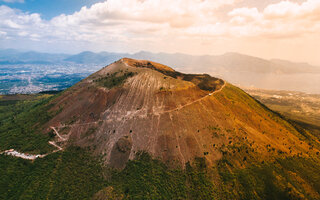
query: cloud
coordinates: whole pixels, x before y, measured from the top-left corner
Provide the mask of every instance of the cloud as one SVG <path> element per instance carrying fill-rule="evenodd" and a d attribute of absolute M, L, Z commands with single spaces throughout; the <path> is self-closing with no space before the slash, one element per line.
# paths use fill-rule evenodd
<path fill-rule="evenodd" d="M 12 9 L 10 7 L 4 6 L 0 6 L 0 31 L 5 32 L 7 36 L 14 37 L 20 37 L 20 36 L 24 37 L 38 32 L 41 33 L 45 33 L 44 28 L 50 26 L 44 22 L 41 18 L 40 15 L 35 13 L 31 14 L 21 12 L 20 10 Z M 29 32 L 31 34 L 25 34 Z M 22 33 L 22 30 L 24 34 L 20 34 Z"/>
<path fill-rule="evenodd" d="M 108 1 L 95 4 L 89 8 L 85 7 L 71 15 L 61 15 L 52 19 L 49 23 L 58 30 L 62 30 L 67 29 L 68 36 L 73 35 L 73 38 L 91 40 L 105 40 L 109 38 L 138 39 L 142 37 L 146 39 L 166 37 L 177 37 L 181 38 L 182 34 L 184 38 L 197 36 L 202 37 L 253 37 L 260 36 L 274 38 L 298 37 L 305 34 L 309 34 L 319 30 L 319 25 L 320 15 L 320 0 L 308 0 L 300 4 L 288 1 L 281 1 L 277 3 L 268 5 L 261 11 L 254 7 L 233 8 L 227 15 L 230 18 L 226 20 L 217 19 L 216 13 L 221 7 L 235 5 L 239 0 L 179 0 L 175 1 L 167 0 L 108 0 Z"/>
<path fill-rule="evenodd" d="M 216 19 L 213 12 L 223 6 L 235 4 L 238 0 L 179 0 L 175 1 L 167 0 L 108 0 L 108 1 L 95 4 L 89 8 L 85 6 L 78 11 L 70 15 L 61 15 L 54 18 L 49 23 L 57 29 L 62 36 L 65 32 L 65 37 L 71 37 L 76 40 L 97 41 L 113 41 L 117 39 L 121 42 L 144 40 L 145 41 L 151 41 L 157 39 L 161 39 L 172 36 L 176 37 L 189 27 L 198 26 L 204 22 L 214 23 Z"/>
<path fill-rule="evenodd" d="M 0 44 L 15 44 L 17 40 L 30 44 L 25 41 L 38 42 L 33 44 L 47 48 L 48 43 L 68 49 L 104 49 L 124 51 L 135 51 L 143 49 L 157 51 L 181 51 L 189 53 L 207 53 L 225 50 L 234 51 L 244 48 L 247 44 L 252 44 L 252 52 L 256 52 L 258 44 L 264 47 L 273 44 L 277 45 L 282 41 L 289 41 L 293 44 L 305 45 L 306 44 L 313 45 L 313 40 L 319 39 L 320 25 L 320 0 L 306 0 L 300 4 L 290 1 L 279 1 L 261 8 L 251 7 L 238 7 L 240 1 L 242 6 L 246 0 L 119 0 L 109 0 L 104 2 L 94 4 L 90 7 L 84 7 L 70 15 L 63 14 L 55 17 L 50 20 L 44 20 L 40 14 L 23 12 L 6 6 L 0 6 Z M 223 12 L 224 16 L 218 16 Z"/>
<path fill-rule="evenodd" d="M 265 17 L 269 19 L 291 19 L 289 20 L 295 19 L 302 20 L 300 19 L 307 20 L 312 20 L 319 21 L 320 19 L 320 1 L 318 0 L 309 0 L 305 2 L 303 2 L 300 6 L 300 4 L 288 1 L 283 1 L 277 4 L 269 5 L 269 6 L 265 8 L 264 13 Z"/>
<path fill-rule="evenodd" d="M 0 0 L 0 2 L 3 1 L 1 2 L 10 3 L 24 3 L 24 0 Z"/>
<path fill-rule="evenodd" d="M 257 20 L 261 20 L 262 16 L 261 12 L 260 14 L 257 8 L 249 8 L 243 7 L 245 8 L 236 8 L 227 14 L 233 18 L 229 21 L 233 24 L 243 24 Z"/>
<path fill-rule="evenodd" d="M 186 27 L 190 26 L 203 18 L 212 17 L 211 12 L 224 5 L 234 4 L 235 0 L 218 0 L 214 1 L 210 0 L 179 0 L 175 1 L 167 0 L 109 0 L 105 2 L 98 3 L 89 8 L 85 7 L 71 15 L 62 15 L 55 18 L 53 20 L 56 24 L 65 25 L 86 24 L 90 24 L 96 21 L 100 24 L 107 23 L 111 21 L 119 21 L 142 22 L 159 24 L 164 23 L 168 24 L 172 27 Z"/>
<path fill-rule="evenodd" d="M 36 34 L 38 38 L 57 38 L 63 40 L 106 41 L 117 39 L 126 40 L 143 38 L 148 39 L 166 37 L 193 37 L 197 36 L 204 37 L 215 37 L 219 36 L 223 37 L 260 36 L 268 36 L 276 38 L 287 37 L 292 37 L 315 32 L 319 30 L 320 12 L 320 0 L 308 0 L 300 4 L 288 1 L 283 1 L 269 5 L 260 11 L 256 8 L 243 7 L 230 10 L 227 15 L 230 19 L 224 20 L 218 19 L 215 14 L 218 9 L 224 6 L 237 4 L 238 0 L 179 0 L 175 1 L 167 0 L 109 0 L 104 2 L 94 4 L 90 7 L 84 7 L 80 10 L 70 15 L 61 14 L 48 21 L 42 19 L 40 15 L 36 13 L 30 14 L 5 6 L 0 6 L 0 30 L 7 33 L 7 35 L 19 37 L 27 37 Z"/>
<path fill-rule="evenodd" d="M 241 30 L 240 33 L 246 36 L 258 36 L 256 35 L 268 36 L 276 38 L 283 38 L 288 37 L 301 36 L 307 34 L 312 34 L 320 31 L 320 25 L 319 27 L 320 17 L 320 0 L 308 0 L 300 4 L 288 1 L 283 1 L 273 4 L 269 5 L 261 11 L 256 8 L 235 8 L 227 14 L 231 17 L 230 23 L 234 26 L 230 28 L 236 30 Z"/>

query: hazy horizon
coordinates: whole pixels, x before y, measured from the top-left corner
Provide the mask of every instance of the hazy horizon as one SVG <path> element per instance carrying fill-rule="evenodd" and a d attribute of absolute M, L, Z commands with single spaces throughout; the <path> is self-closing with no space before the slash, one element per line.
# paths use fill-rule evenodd
<path fill-rule="evenodd" d="M 222 55 L 208 56 L 192 56 L 184 54 L 155 54 L 145 51 L 136 54 L 116 53 L 84 53 L 71 55 L 32 53 L 15 53 L 11 50 L 6 51 L 2 50 L 2 55 L 0 55 L 0 69 L 1 81 L 0 94 L 21 93 L 32 93 L 47 90 L 59 90 L 67 88 L 84 78 L 105 66 L 124 57 L 130 57 L 136 59 L 150 60 L 167 65 L 178 71 L 186 73 L 204 73 L 209 74 L 214 77 L 218 77 L 238 86 L 244 88 L 251 87 L 265 89 L 298 91 L 317 94 L 320 94 L 320 67 L 301 63 L 294 63 L 289 61 L 275 60 L 267 60 L 236 53 L 231 53 Z"/>
<path fill-rule="evenodd" d="M 86 49 L 72 53 L 73 52 L 63 51 L 56 52 L 44 51 L 40 51 L 31 49 L 27 49 L 7 48 L 0 48 L 0 50 L 10 50 L 19 51 L 23 53 L 30 52 L 44 53 L 51 54 L 62 54 L 75 55 L 80 54 L 84 52 L 90 52 L 98 54 L 98 53 L 102 53 L 106 52 L 107 53 L 126 54 L 134 55 L 142 52 L 146 52 L 154 54 L 182 54 L 192 56 L 219 56 L 230 53 L 239 54 L 247 56 L 254 57 L 261 59 L 268 60 L 282 60 L 291 62 L 296 63 L 304 63 L 309 64 L 316 67 L 320 67 L 320 62 L 319 64 L 315 64 L 310 62 L 304 61 L 303 60 L 299 61 L 291 60 L 279 57 L 273 57 L 269 58 L 263 57 L 247 54 L 240 52 L 227 51 L 223 53 L 217 54 L 193 54 L 178 52 L 165 52 L 157 51 L 159 52 L 144 50 L 144 49 L 132 52 L 117 51 L 113 51 L 101 50 L 102 51 L 86 50 Z"/>

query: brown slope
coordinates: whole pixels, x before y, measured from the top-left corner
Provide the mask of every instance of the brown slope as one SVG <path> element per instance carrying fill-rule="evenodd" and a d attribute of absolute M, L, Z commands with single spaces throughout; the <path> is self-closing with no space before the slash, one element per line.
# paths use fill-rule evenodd
<path fill-rule="evenodd" d="M 275 155 L 280 156 L 302 154 L 316 155 L 317 149 L 309 150 L 310 146 L 302 140 L 303 136 L 295 130 L 292 126 L 257 102 L 243 91 L 221 80 L 205 75 L 190 75 L 179 73 L 168 67 L 154 62 L 128 59 L 121 59 L 94 74 L 67 90 L 54 100 L 55 107 L 52 109 L 62 111 L 46 125 L 56 127 L 60 134 L 69 136 L 68 143 L 91 148 L 97 154 L 102 155 L 106 163 L 112 166 L 122 168 L 129 159 L 133 159 L 137 151 L 146 151 L 167 163 L 184 167 L 185 163 L 197 157 L 205 157 L 209 165 L 213 165 L 225 154 L 234 154 L 234 164 L 241 166 L 245 164 L 245 160 L 249 159 L 258 161 L 275 159 Z M 241 153 L 242 149 L 251 150 L 248 158 Z M 241 152 L 235 154 L 235 150 Z"/>

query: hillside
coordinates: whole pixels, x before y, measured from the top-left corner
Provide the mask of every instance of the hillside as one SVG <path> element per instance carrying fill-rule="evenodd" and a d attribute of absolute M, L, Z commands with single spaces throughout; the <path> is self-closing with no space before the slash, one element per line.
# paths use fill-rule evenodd
<path fill-rule="evenodd" d="M 319 127 L 320 121 L 320 94 L 309 94 L 301 92 L 287 91 L 261 90 L 263 89 L 248 89 L 250 88 L 244 90 L 260 101 L 271 109 L 282 114 L 284 116 L 295 121 L 318 137 L 320 137 L 320 125 Z"/>
<path fill-rule="evenodd" d="M 5 176 L 2 180 L 9 180 L 13 177 L 12 169 L 23 169 L 35 179 L 27 179 L 22 183 L 36 186 L 47 181 L 53 184 L 38 193 L 35 187 L 19 188 L 18 198 L 42 194 L 50 199 L 72 199 L 72 195 L 87 184 L 89 188 L 79 193 L 77 198 L 89 198 L 101 199 L 107 196 L 117 199 L 152 199 L 160 197 L 164 199 L 320 199 L 319 140 L 309 132 L 298 128 L 264 106 L 242 90 L 220 79 L 204 74 L 185 74 L 178 72 L 167 66 L 149 61 L 124 58 L 111 64 L 57 95 L 43 98 L 39 97 L 37 101 L 18 104 L 15 108 L 25 108 L 1 118 L 0 150 L 14 149 L 35 154 L 48 155 L 36 159 L 35 163 L 19 164 L 19 161 L 4 155 L 0 157 L 9 164 L 0 168 Z M 51 192 L 63 190 L 64 183 L 70 185 L 60 194 Z M 76 176 L 78 169 L 89 176 Z M 3 193 L 3 199 L 10 199 L 10 193 Z M 40 171 L 32 172 L 32 165 Z M 62 175 L 65 183 L 58 182 Z M 78 182 L 72 182 L 73 177 L 77 177 Z M 9 110 L 14 108 L 4 107 Z"/>

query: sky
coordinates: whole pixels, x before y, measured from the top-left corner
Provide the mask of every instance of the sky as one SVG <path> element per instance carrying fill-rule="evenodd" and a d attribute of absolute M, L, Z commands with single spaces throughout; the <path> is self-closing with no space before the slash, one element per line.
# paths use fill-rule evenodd
<path fill-rule="evenodd" d="M 110 0 L 106 1 L 100 0 L 0 0 L 0 49 L 10 48 L 60 53 L 77 53 L 83 51 L 136 52 L 143 50 L 152 52 L 183 53 L 198 55 L 216 55 L 228 52 L 237 52 L 269 59 L 276 58 L 309 63 L 320 66 L 320 0 L 183 0 Z"/>

